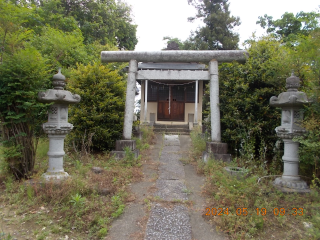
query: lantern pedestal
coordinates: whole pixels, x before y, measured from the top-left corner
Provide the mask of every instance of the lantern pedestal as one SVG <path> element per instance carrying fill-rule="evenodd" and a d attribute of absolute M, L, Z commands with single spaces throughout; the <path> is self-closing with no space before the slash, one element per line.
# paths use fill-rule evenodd
<path fill-rule="evenodd" d="M 299 150 L 299 143 L 297 142 L 292 141 L 292 139 L 283 139 L 284 143 L 284 154 L 282 158 L 284 163 L 284 171 L 282 177 L 276 178 L 273 184 L 281 189 L 282 191 L 287 192 L 310 192 L 310 189 L 308 187 L 306 182 L 300 179 L 298 175 L 299 163 L 298 148 Z"/>
<path fill-rule="evenodd" d="M 42 175 L 46 180 L 59 180 L 67 178 L 69 175 L 68 173 L 64 171 L 63 164 L 63 156 L 65 155 L 64 148 L 64 140 L 66 136 L 67 135 L 48 135 L 49 141 L 49 150 L 47 154 L 49 157 L 49 162 L 47 172 Z"/>

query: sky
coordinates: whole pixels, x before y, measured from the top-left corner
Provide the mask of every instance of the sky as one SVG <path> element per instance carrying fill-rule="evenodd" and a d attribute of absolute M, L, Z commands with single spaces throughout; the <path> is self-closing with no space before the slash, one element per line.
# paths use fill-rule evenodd
<path fill-rule="evenodd" d="M 132 6 L 133 23 L 138 25 L 137 31 L 138 43 L 135 49 L 137 51 L 158 51 L 166 47 L 166 41 L 162 41 L 164 36 L 176 37 L 182 40 L 186 40 L 192 30 L 196 30 L 197 27 L 201 25 L 200 21 L 192 23 L 188 22 L 187 18 L 195 15 L 196 11 L 194 7 L 188 4 L 188 0 L 123 0 Z M 231 15 L 240 17 L 241 25 L 234 30 L 240 34 L 240 43 L 239 47 L 242 48 L 243 41 L 250 38 L 255 31 L 257 37 L 266 33 L 256 22 L 259 16 L 266 14 L 273 17 L 273 19 L 280 19 L 285 12 L 290 12 L 295 14 L 301 11 L 308 12 L 314 11 L 318 12 L 320 4 L 319 0 L 305 0 L 303 1 L 293 0 L 229 0 L 230 5 L 229 8 Z"/>

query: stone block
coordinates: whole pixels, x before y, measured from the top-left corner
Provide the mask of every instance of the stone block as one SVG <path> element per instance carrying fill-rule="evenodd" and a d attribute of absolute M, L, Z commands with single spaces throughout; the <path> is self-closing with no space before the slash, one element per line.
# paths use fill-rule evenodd
<path fill-rule="evenodd" d="M 155 124 L 156 118 L 155 113 L 150 113 L 150 124 L 148 125 L 153 126 Z"/>
<path fill-rule="evenodd" d="M 188 116 L 188 120 L 189 124 L 191 121 L 193 124 L 194 120 L 194 114 L 189 113 Z"/>
<path fill-rule="evenodd" d="M 202 157 L 203 160 L 206 164 L 209 160 L 210 159 L 218 160 L 229 163 L 232 159 L 231 154 L 221 154 L 209 153 L 205 151 L 204 150 Z"/>
<path fill-rule="evenodd" d="M 111 151 L 111 155 L 112 155 L 118 160 L 123 159 L 125 156 L 125 151 Z M 137 149 L 132 152 L 134 152 L 134 156 L 136 159 L 139 155 L 139 150 Z"/>
<path fill-rule="evenodd" d="M 227 163 L 231 162 L 232 158 L 231 154 L 218 154 L 214 153 L 213 156 L 215 160 L 220 160 L 224 162 L 228 162 Z"/>
<path fill-rule="evenodd" d="M 227 154 L 228 150 L 228 146 L 227 143 L 215 142 L 206 142 L 206 149 L 208 153 L 223 154 Z"/>
<path fill-rule="evenodd" d="M 124 151 L 125 147 L 129 147 L 130 150 L 133 151 L 136 149 L 136 141 L 134 140 L 116 140 L 116 151 Z"/>

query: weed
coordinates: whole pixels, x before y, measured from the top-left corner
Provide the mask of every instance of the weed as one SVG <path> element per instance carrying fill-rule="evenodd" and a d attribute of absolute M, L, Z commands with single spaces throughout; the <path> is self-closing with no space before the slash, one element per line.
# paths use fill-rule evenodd
<path fill-rule="evenodd" d="M 123 213 L 125 206 L 122 201 L 120 196 L 116 195 L 114 195 L 111 199 L 112 206 L 116 209 L 112 214 L 111 216 L 114 218 L 117 218 L 118 217 Z"/>
<path fill-rule="evenodd" d="M 50 234 L 46 231 L 43 232 L 37 236 L 37 240 L 42 240 L 46 239 L 46 237 Z"/>
<path fill-rule="evenodd" d="M 6 189 L 7 192 L 10 193 L 13 191 L 14 181 L 13 177 L 12 176 L 8 176 L 4 182 Z"/>
<path fill-rule="evenodd" d="M 192 192 L 192 191 L 186 188 L 182 190 L 182 192 L 188 194 L 189 196 Z"/>
<path fill-rule="evenodd" d="M 146 199 L 145 197 L 144 202 L 147 206 L 149 212 L 151 209 L 151 202 L 147 197 Z"/>
<path fill-rule="evenodd" d="M 73 206 L 77 208 L 82 207 L 85 203 L 85 198 L 81 196 L 81 195 L 77 193 L 78 194 L 76 194 L 72 196 L 71 195 L 71 200 L 68 202 L 72 203 Z"/>
<path fill-rule="evenodd" d="M 83 165 L 81 161 L 77 160 L 75 162 L 75 167 L 77 170 L 81 169 L 81 168 Z"/>
<path fill-rule="evenodd" d="M 201 128 L 200 126 L 196 126 L 193 130 L 194 131 L 191 131 L 190 135 L 192 142 L 193 146 L 192 151 L 191 153 L 193 158 L 195 158 L 200 155 L 202 155 L 202 152 L 205 151 L 206 147 L 206 141 L 205 137 L 201 134 Z"/>
<path fill-rule="evenodd" d="M 102 238 L 106 236 L 108 232 L 107 228 L 101 228 L 98 233 L 97 237 L 100 238 Z"/>
<path fill-rule="evenodd" d="M 3 232 L 0 232 L 0 240 L 11 240 L 14 238 L 9 234 L 7 234 Z"/>

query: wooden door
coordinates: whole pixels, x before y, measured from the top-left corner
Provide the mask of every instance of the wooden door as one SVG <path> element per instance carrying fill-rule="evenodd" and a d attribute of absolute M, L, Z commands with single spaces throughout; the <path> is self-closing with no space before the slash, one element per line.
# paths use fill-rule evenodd
<path fill-rule="evenodd" d="M 182 86 L 171 86 L 171 112 L 171 120 L 178 121 L 184 121 L 184 117 L 185 101 L 185 94 L 184 87 Z"/>
<path fill-rule="evenodd" d="M 158 109 L 158 120 L 171 121 L 184 121 L 185 96 L 185 94 L 183 86 L 168 86 L 164 85 L 159 87 Z"/>
<path fill-rule="evenodd" d="M 170 120 L 169 107 L 169 86 L 165 85 L 160 85 L 158 88 L 158 120 Z"/>

